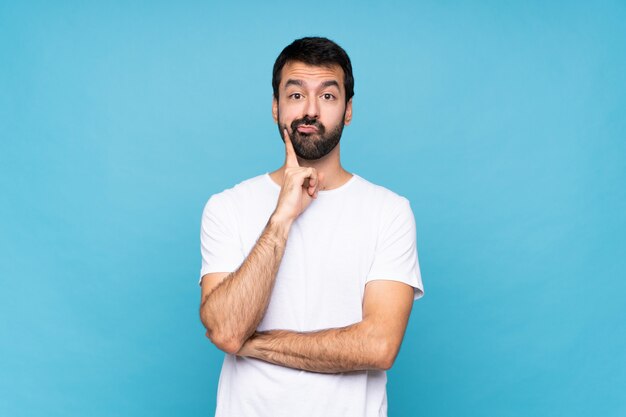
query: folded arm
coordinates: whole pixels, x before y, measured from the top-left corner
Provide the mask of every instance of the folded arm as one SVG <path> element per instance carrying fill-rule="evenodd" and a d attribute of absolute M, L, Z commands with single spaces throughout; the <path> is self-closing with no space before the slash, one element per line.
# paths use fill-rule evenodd
<path fill-rule="evenodd" d="M 413 303 L 414 288 L 398 281 L 376 280 L 368 283 L 365 289 L 362 321 L 345 327 L 333 328 L 310 332 L 297 332 L 285 330 L 275 330 L 255 333 L 243 346 L 238 355 L 260 359 L 275 364 L 314 372 L 335 373 L 362 370 L 385 370 L 391 368 L 399 351 Z"/>
<path fill-rule="evenodd" d="M 227 353 L 236 353 L 241 347 L 244 341 L 252 335 L 265 313 L 278 268 L 283 255 L 289 228 L 271 218 L 248 256 L 237 270 L 232 273 L 212 273 L 204 276 L 202 282 L 202 299 L 200 309 L 201 320 L 207 330 L 206 334 L 217 347 Z"/>

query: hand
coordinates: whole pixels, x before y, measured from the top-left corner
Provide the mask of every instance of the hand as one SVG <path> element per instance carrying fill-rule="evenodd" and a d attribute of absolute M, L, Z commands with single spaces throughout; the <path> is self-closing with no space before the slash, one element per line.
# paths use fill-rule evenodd
<path fill-rule="evenodd" d="M 275 215 L 290 221 L 295 220 L 308 206 L 317 195 L 320 186 L 320 182 L 323 178 L 322 174 L 317 172 L 316 168 L 308 167 L 300 167 L 297 157 L 288 133 L 284 128 L 284 136 L 286 155 L 284 174 L 282 187 L 278 199 Z"/>

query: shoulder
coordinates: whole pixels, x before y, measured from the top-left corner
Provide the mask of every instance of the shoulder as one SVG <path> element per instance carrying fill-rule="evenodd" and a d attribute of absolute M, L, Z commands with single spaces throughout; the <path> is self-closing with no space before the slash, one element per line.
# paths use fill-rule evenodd
<path fill-rule="evenodd" d="M 367 197 L 373 203 L 380 206 L 385 211 L 395 211 L 410 208 L 410 203 L 407 198 L 383 186 L 376 184 L 361 177 L 354 173 L 356 189 L 360 192 L 359 193 Z"/>
<path fill-rule="evenodd" d="M 236 202 L 236 200 L 251 193 L 257 192 L 268 186 L 267 182 L 267 174 L 262 174 L 242 181 L 231 187 L 210 196 L 206 204 L 206 205 L 217 206 L 222 206 L 232 204 Z"/>

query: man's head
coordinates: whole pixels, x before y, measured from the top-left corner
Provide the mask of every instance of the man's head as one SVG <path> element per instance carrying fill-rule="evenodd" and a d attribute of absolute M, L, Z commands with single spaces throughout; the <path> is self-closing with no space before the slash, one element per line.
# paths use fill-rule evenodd
<path fill-rule="evenodd" d="M 273 115 L 282 138 L 283 130 L 287 128 L 297 155 L 303 159 L 314 160 L 322 158 L 332 151 L 339 142 L 344 125 L 349 124 L 352 114 L 352 101 L 354 81 L 349 57 L 339 45 L 325 38 L 310 37 L 296 40 L 282 51 L 274 64 L 272 84 L 274 92 Z"/>

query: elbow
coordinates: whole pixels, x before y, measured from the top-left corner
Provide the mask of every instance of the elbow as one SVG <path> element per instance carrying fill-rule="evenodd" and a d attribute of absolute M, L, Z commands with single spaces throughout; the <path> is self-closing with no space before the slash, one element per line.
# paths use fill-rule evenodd
<path fill-rule="evenodd" d="M 220 327 L 214 316 L 209 309 L 208 301 L 208 297 L 206 297 L 201 304 L 200 311 L 200 319 L 207 331 L 206 335 L 217 348 L 228 354 L 235 354 L 240 350 L 243 345 L 243 339 L 230 335 Z"/>
<path fill-rule="evenodd" d="M 236 355 L 241 349 L 243 343 L 236 338 L 231 338 L 233 337 L 228 338 L 219 336 L 215 337 L 211 336 L 210 338 L 213 344 L 219 349 L 228 354 Z"/>
<path fill-rule="evenodd" d="M 244 341 L 240 338 L 232 336 L 228 336 L 222 331 L 217 330 L 213 331 L 210 327 L 206 326 L 207 330 L 206 335 L 216 347 L 226 353 L 235 355 L 242 348 Z"/>
<path fill-rule="evenodd" d="M 378 348 L 376 351 L 374 360 L 374 364 L 375 369 L 385 371 L 391 369 L 394 363 L 398 353 L 399 348 L 396 344 L 384 339 L 377 342 Z"/>
<path fill-rule="evenodd" d="M 390 370 L 394 362 L 393 358 L 384 357 L 384 358 L 379 359 L 379 361 L 376 367 L 378 370 L 385 371 Z"/>
<path fill-rule="evenodd" d="M 229 335 L 221 329 L 213 325 L 212 321 L 206 315 L 201 313 L 201 320 L 204 326 L 207 330 L 206 335 L 213 344 L 219 349 L 228 354 L 236 354 L 241 348 L 243 346 L 244 340 L 233 335 Z"/>

